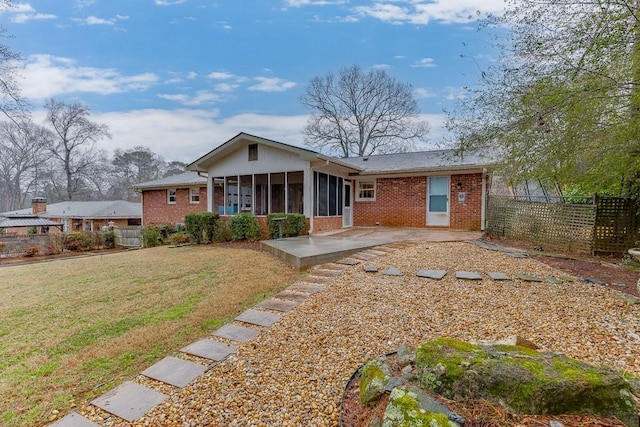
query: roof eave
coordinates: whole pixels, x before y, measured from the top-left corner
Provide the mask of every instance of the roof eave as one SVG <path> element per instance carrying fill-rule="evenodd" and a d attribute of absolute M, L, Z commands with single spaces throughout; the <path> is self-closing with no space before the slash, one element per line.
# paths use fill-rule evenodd
<path fill-rule="evenodd" d="M 470 164 L 466 165 L 445 166 L 426 168 L 409 168 L 401 169 L 379 170 L 365 170 L 358 174 L 362 176 L 381 175 L 397 175 L 404 174 L 427 173 L 439 172 L 454 171 L 458 172 L 461 171 L 482 171 L 483 169 L 492 167 L 492 164 Z"/>

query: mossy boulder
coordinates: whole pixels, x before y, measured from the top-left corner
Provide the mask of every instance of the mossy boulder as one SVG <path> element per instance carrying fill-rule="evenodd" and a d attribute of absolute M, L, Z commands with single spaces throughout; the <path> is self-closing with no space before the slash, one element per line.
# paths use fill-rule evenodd
<path fill-rule="evenodd" d="M 389 401 L 383 416 L 382 423 L 382 427 L 402 427 L 406 426 L 425 427 L 460 427 L 460 424 L 450 420 L 445 414 L 438 412 L 432 412 L 421 408 L 420 397 L 424 392 L 417 388 L 412 386 L 401 386 L 393 389 L 390 394 Z"/>
<path fill-rule="evenodd" d="M 376 401 L 384 394 L 386 385 L 392 377 L 392 369 L 390 361 L 385 357 L 378 357 L 368 361 L 366 364 L 361 367 L 360 372 L 361 377 L 359 386 L 360 396 L 361 403 L 370 403 Z"/>
<path fill-rule="evenodd" d="M 616 417 L 629 426 L 638 426 L 638 416 L 635 399 L 632 394 L 629 382 L 618 372 L 595 367 L 563 355 L 539 352 L 525 347 L 505 345 L 477 345 L 446 338 L 441 338 L 421 344 L 416 350 L 416 367 L 421 385 L 428 390 L 454 400 L 475 399 L 486 399 L 517 413 L 557 415 L 563 414 L 590 415 L 606 417 Z"/>

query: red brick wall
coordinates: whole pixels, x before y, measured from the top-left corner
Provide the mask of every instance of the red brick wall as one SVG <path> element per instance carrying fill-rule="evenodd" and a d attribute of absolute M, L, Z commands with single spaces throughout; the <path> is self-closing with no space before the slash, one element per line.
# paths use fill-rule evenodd
<path fill-rule="evenodd" d="M 426 186 L 427 180 L 425 176 L 415 177 L 380 178 L 376 179 L 376 201 L 355 201 L 354 195 L 353 221 L 355 226 L 374 226 L 378 224 L 382 226 L 415 227 L 426 227 Z"/>
<path fill-rule="evenodd" d="M 426 227 L 427 176 L 417 177 L 379 178 L 376 181 L 376 200 L 371 202 L 365 201 L 355 201 L 353 210 L 354 226 L 374 226 L 378 224 L 382 226 L 403 227 Z M 479 230 L 481 221 L 482 195 L 482 173 L 476 174 L 460 174 L 451 176 L 450 223 L 450 228 L 457 229 Z M 466 197 L 463 203 L 458 202 L 458 195 L 459 191 L 464 191 Z M 459 189 L 457 183 L 462 183 Z"/>
<path fill-rule="evenodd" d="M 200 187 L 200 201 L 196 204 L 189 203 L 189 188 L 181 188 L 177 189 L 177 200 L 175 204 L 167 204 L 167 190 L 150 190 L 142 192 L 143 214 L 143 225 L 158 224 L 167 224 L 184 223 L 184 218 L 186 214 L 198 212 L 203 212 L 207 210 L 207 191 L 206 187 Z"/>
<path fill-rule="evenodd" d="M 452 175 L 450 183 L 451 186 L 450 191 L 451 195 L 450 206 L 450 227 L 454 229 L 477 230 L 481 230 L 482 192 L 482 173 L 477 174 L 472 174 Z M 461 192 L 465 192 L 465 201 L 460 203 L 457 194 Z"/>
<path fill-rule="evenodd" d="M 333 230 L 340 229 L 342 228 L 343 220 L 341 215 L 337 217 L 314 217 L 313 222 L 314 220 L 313 233 L 315 233 Z"/>

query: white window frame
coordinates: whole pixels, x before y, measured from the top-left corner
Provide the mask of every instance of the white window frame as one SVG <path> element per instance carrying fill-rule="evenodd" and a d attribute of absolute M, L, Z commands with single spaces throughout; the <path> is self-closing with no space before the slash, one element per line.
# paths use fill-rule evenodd
<path fill-rule="evenodd" d="M 177 189 L 167 189 L 167 203 L 170 204 L 176 204 L 177 202 Z"/>
<path fill-rule="evenodd" d="M 356 182 L 355 201 L 376 201 L 377 191 L 376 178 L 372 179 L 362 180 L 357 180 Z M 361 197 L 361 191 L 365 190 L 368 191 L 373 191 L 373 197 Z M 363 184 L 370 184 L 374 187 L 371 189 L 367 188 L 365 189 L 361 188 Z"/>
<path fill-rule="evenodd" d="M 200 202 L 200 188 L 198 187 L 191 187 L 189 190 L 189 200 L 190 204 L 199 204 Z M 197 199 L 193 200 L 195 196 Z"/>

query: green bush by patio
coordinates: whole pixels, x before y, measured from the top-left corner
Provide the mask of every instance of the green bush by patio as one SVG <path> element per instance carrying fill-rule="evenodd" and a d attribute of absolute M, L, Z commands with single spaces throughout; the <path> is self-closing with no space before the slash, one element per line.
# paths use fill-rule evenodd
<path fill-rule="evenodd" d="M 304 230 L 306 222 L 306 217 L 302 214 L 295 214 L 274 213 L 267 215 L 267 225 L 270 238 L 279 238 L 279 226 L 278 222 L 281 222 L 282 232 L 282 237 L 292 237 L 299 236 Z M 284 220 L 278 221 L 274 221 L 274 218 L 285 218 Z"/>

